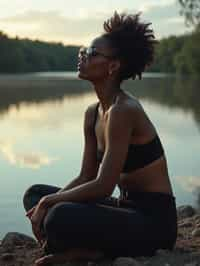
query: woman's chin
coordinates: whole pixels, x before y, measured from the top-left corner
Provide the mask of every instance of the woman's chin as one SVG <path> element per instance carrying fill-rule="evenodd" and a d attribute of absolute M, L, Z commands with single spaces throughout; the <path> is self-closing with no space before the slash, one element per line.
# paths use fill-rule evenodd
<path fill-rule="evenodd" d="M 78 71 L 78 77 L 82 79 L 87 79 L 86 75 L 84 75 L 84 73 L 79 70 Z"/>

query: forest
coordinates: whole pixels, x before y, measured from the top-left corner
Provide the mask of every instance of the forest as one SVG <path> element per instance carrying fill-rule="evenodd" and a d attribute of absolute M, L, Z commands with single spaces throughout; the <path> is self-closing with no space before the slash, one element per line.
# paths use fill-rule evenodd
<path fill-rule="evenodd" d="M 53 71 L 77 71 L 77 59 L 79 46 L 73 46 L 65 45 L 61 43 L 46 42 L 39 40 L 21 39 L 18 37 L 12 38 L 0 30 L 0 73 L 23 73 L 30 72 Z M 192 30 L 188 34 L 176 36 L 171 36 L 161 39 L 156 46 L 154 62 L 147 70 L 147 72 L 159 72 L 185 74 L 196 74 L 200 73 L 200 0 L 179 0 L 180 6 L 180 14 L 184 16 L 186 25 L 192 27 Z"/>

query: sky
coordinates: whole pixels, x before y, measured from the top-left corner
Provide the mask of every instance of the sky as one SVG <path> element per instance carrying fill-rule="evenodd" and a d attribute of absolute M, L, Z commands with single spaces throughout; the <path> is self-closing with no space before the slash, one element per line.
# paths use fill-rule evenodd
<path fill-rule="evenodd" d="M 179 15 L 180 7 L 177 0 L 104 0 L 30 0 L 14 0 L 10 1 L 4 0 L 0 0 L 0 30 L 12 37 L 36 39 L 46 41 L 61 42 L 67 45 L 89 45 L 92 40 L 103 32 L 103 22 L 113 15 L 114 11 L 121 12 L 135 13 L 142 12 L 141 19 L 147 22 L 151 22 L 157 39 L 170 36 L 183 34 L 189 30 L 184 23 L 184 18 Z"/>

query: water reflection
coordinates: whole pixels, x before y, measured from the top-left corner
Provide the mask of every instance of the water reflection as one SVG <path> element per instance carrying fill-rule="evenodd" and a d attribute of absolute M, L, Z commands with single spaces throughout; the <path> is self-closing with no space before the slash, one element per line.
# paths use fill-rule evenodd
<path fill-rule="evenodd" d="M 21 102 L 26 102 L 37 103 L 54 100 L 63 101 L 64 97 L 78 97 L 87 93 L 93 91 L 90 83 L 76 79 L 65 79 L 61 78 L 55 79 L 47 79 L 41 80 L 38 78 L 29 80 L 20 78 L 20 79 L 15 78 L 8 80 L 0 78 L 0 110 L 1 114 L 8 111 L 9 107 L 14 104 L 18 108 Z M 136 81 L 129 80 L 124 83 L 122 87 L 139 98 L 154 102 L 172 108 L 179 108 L 184 111 L 192 113 L 196 122 L 199 127 L 200 121 L 200 110 L 199 106 L 200 90 L 199 91 L 200 78 L 196 77 L 191 78 L 185 77 L 171 77 L 170 76 L 163 78 L 146 78 L 141 81 L 136 80 Z"/>
<path fill-rule="evenodd" d="M 39 153 L 35 153 L 31 151 L 28 153 L 20 152 L 16 152 L 14 149 L 13 141 L 9 142 L 10 141 L 0 141 L 0 152 L 3 156 L 10 164 L 15 165 L 21 167 L 25 167 L 35 169 L 37 169 L 44 165 L 48 165 L 52 162 L 58 159 L 55 158 L 50 158 L 47 155 Z"/>
<path fill-rule="evenodd" d="M 142 82 L 138 81 L 133 82 L 128 80 L 124 87 L 128 89 L 129 91 L 134 93 L 137 97 L 161 104 L 161 105 L 171 107 L 169 108 L 174 109 L 178 108 L 186 112 L 191 112 L 193 115 L 196 122 L 199 127 L 200 121 L 200 110 L 199 106 L 200 92 L 199 87 L 200 81 L 200 77 L 165 77 L 167 78 L 155 79 L 144 79 Z"/>

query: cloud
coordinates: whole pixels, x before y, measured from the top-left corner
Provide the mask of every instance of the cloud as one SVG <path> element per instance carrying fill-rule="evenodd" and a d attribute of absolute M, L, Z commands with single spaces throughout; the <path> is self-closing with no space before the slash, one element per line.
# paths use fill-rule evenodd
<path fill-rule="evenodd" d="M 74 16 L 65 16 L 58 10 L 41 11 L 35 10 L 27 10 L 24 12 L 13 16 L 5 17 L 0 19 L 0 28 L 4 31 L 13 36 L 28 37 L 34 39 L 39 39 L 49 41 L 61 41 L 67 44 L 89 44 L 92 39 L 100 34 L 103 30 L 103 21 L 108 18 L 113 14 L 113 9 L 102 9 L 98 11 L 96 10 L 90 10 L 86 8 L 79 8 L 79 10 Z M 137 10 L 143 10 L 144 17 L 153 22 L 153 26 L 157 34 L 156 35 L 160 37 L 166 36 L 170 34 L 182 34 L 185 30 L 184 21 L 179 14 L 179 9 L 173 0 L 167 3 L 165 1 L 159 3 L 148 2 Z M 132 13 L 136 12 L 136 9 L 125 8 L 126 10 Z M 125 9 L 118 10 L 118 12 L 125 11 Z"/>
<path fill-rule="evenodd" d="M 176 176 L 175 178 L 178 182 L 181 187 L 182 185 L 182 187 L 185 191 L 190 192 L 198 191 L 200 188 L 200 177 L 198 176 L 186 176 L 188 177 L 180 176 Z"/>
<path fill-rule="evenodd" d="M 63 16 L 59 11 L 50 11 L 46 12 L 36 11 L 26 11 L 25 13 L 10 17 L 0 19 L 0 26 L 4 31 L 9 33 L 15 36 L 17 35 L 23 37 L 31 36 L 31 38 L 38 39 L 54 41 L 61 41 L 65 43 L 79 43 L 79 44 L 87 42 L 97 35 L 98 35 L 98 31 L 102 31 L 102 21 L 105 14 L 99 13 L 91 15 L 71 18 Z"/>
<path fill-rule="evenodd" d="M 64 97 L 61 102 L 60 100 L 47 101 L 39 103 L 30 103 L 22 102 L 17 105 L 11 105 L 6 114 L 6 119 L 12 127 L 15 126 L 17 131 L 18 129 L 21 134 L 21 130 L 27 129 L 32 135 L 35 131 L 42 130 L 52 130 L 57 129 L 63 130 L 63 128 L 66 124 L 70 126 L 72 131 L 73 130 L 83 123 L 84 108 L 89 101 L 91 97 L 89 97 L 89 92 L 85 95 L 80 95 L 75 98 L 70 99 L 70 97 Z M 86 100 L 88 96 L 89 100 Z"/>
<path fill-rule="evenodd" d="M 0 151 L 6 160 L 8 160 L 10 164 L 15 165 L 16 165 L 22 168 L 27 168 L 38 169 L 42 166 L 51 164 L 54 161 L 58 160 L 58 158 L 50 158 L 46 155 L 37 152 L 21 153 L 15 152 L 13 148 L 13 142 L 11 141 L 0 141 Z"/>
<path fill-rule="evenodd" d="M 179 11 L 179 7 L 176 2 L 172 1 L 169 2 L 164 4 L 161 1 L 161 4 L 155 5 L 149 5 L 144 12 L 144 16 L 147 20 L 152 22 L 152 25 L 154 29 L 155 33 L 158 39 L 159 38 L 166 37 L 170 35 L 178 35 L 183 34 L 191 30 L 186 28 L 184 22 L 184 18 L 180 15 Z"/>
<path fill-rule="evenodd" d="M 142 2 L 139 7 L 139 11 L 140 10 L 144 12 L 150 12 L 155 9 L 160 10 L 158 9 L 166 8 L 168 6 L 173 6 L 175 2 L 174 0 L 168 0 L 167 2 L 163 1 L 156 2 L 154 1 Z"/>

